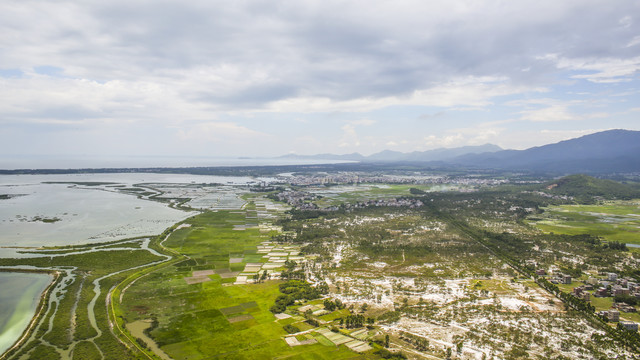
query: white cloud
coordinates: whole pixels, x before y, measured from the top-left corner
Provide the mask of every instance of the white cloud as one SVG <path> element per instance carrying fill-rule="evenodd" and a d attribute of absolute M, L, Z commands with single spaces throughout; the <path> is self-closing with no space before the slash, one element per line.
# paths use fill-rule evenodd
<path fill-rule="evenodd" d="M 559 121 L 576 120 L 579 118 L 570 113 L 565 105 L 553 105 L 545 108 L 533 110 L 526 110 L 521 112 L 521 119 L 524 120 L 536 122 L 544 122 Z"/>
<path fill-rule="evenodd" d="M 361 120 L 351 121 L 350 124 L 364 126 L 371 126 L 375 124 L 376 122 L 375 120 L 367 119 L 359 119 Z"/>
<path fill-rule="evenodd" d="M 212 121 L 210 122 L 200 123 L 189 126 L 187 129 L 183 129 L 179 128 L 177 132 L 179 139 L 183 141 L 204 141 L 230 143 L 240 143 L 257 138 L 269 136 L 265 134 L 231 122 L 218 122 Z"/>
<path fill-rule="evenodd" d="M 512 85 L 506 78 L 486 77 L 465 77 L 456 79 L 424 89 L 418 90 L 407 96 L 395 96 L 380 98 L 364 98 L 342 101 L 335 101 L 329 98 L 305 98 L 301 97 L 277 101 L 268 105 L 268 110 L 275 112 L 318 112 L 341 111 L 370 111 L 391 106 L 424 106 L 450 108 L 455 107 L 473 107 L 482 108 L 493 104 L 493 99 L 500 96 L 515 95 L 525 93 L 536 93 L 548 91 L 543 87 L 531 87 L 523 85 Z"/>
<path fill-rule="evenodd" d="M 518 127 L 533 126 L 540 122 L 588 119 L 638 106 L 633 91 L 640 65 L 638 53 L 640 26 L 632 14 L 640 13 L 638 1 L 623 0 L 613 5 L 598 2 L 545 0 L 508 2 L 496 0 L 459 2 L 406 0 L 398 2 L 369 1 L 305 0 L 296 2 L 210 1 L 55 1 L 0 1 L 0 48 L 8 50 L 0 52 L 0 134 L 17 134 L 8 130 L 23 127 L 21 142 L 27 143 L 33 130 L 40 130 L 54 148 L 63 146 L 45 133 L 73 128 L 77 133 L 68 132 L 67 143 L 82 143 L 80 137 L 110 129 L 109 134 L 140 132 L 158 141 L 129 146 L 152 152 L 184 152 L 186 141 L 229 143 L 243 137 L 257 140 L 232 148 L 262 153 L 263 138 L 271 138 L 279 149 L 336 147 L 368 149 L 388 143 L 409 147 L 426 145 L 423 133 L 416 134 L 415 127 L 433 131 L 433 146 L 471 144 L 500 137 Z M 585 92 L 583 79 L 591 82 L 593 95 L 609 83 L 616 83 L 615 94 L 629 94 L 619 98 L 618 109 L 603 108 L 591 115 L 588 102 L 570 102 Z M 389 123 L 432 113 L 432 120 L 446 113 L 447 122 L 431 121 L 394 128 L 393 134 L 385 133 Z M 502 101 L 539 96 L 542 92 L 548 99 L 560 98 L 564 101 L 510 104 L 515 109 L 507 115 Z M 335 116 L 326 130 L 315 125 L 329 115 Z M 44 65 L 61 69 L 57 74 L 36 71 Z M 307 137 L 311 127 L 316 143 L 291 141 Z M 497 124 L 515 113 L 524 121 Z M 448 129 L 447 125 L 478 130 L 476 134 L 460 131 Z M 494 123 L 481 131 L 476 116 Z M 5 140 L 0 152 L 12 150 Z"/>
<path fill-rule="evenodd" d="M 462 146 L 463 142 L 465 138 L 460 132 L 456 134 L 441 136 L 430 135 L 424 138 L 424 143 L 427 148 L 439 148 L 443 147 L 445 148 Z"/>
<path fill-rule="evenodd" d="M 568 69 L 574 71 L 588 71 L 593 73 L 576 75 L 570 76 L 575 79 L 585 79 L 592 82 L 599 83 L 610 83 L 631 81 L 633 75 L 637 73 L 640 69 L 640 56 L 626 59 L 616 58 L 557 58 L 557 67 L 561 69 Z"/>
<path fill-rule="evenodd" d="M 632 17 L 628 15 L 623 17 L 619 20 L 619 23 L 622 27 L 626 29 L 630 28 L 633 22 Z"/>
<path fill-rule="evenodd" d="M 636 36 L 630 41 L 629 42 L 626 46 L 627 47 L 632 47 L 637 45 L 640 44 L 640 35 Z"/>

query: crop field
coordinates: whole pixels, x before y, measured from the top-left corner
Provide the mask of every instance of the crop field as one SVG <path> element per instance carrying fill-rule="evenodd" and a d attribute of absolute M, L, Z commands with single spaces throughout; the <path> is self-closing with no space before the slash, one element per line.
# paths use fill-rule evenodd
<path fill-rule="evenodd" d="M 588 234 L 599 236 L 609 241 L 617 241 L 623 243 L 640 244 L 640 201 L 617 201 L 599 205 L 563 205 L 546 208 L 544 213 L 529 219 L 530 223 L 543 231 L 569 235 Z"/>
<path fill-rule="evenodd" d="M 188 256 L 188 260 L 163 268 L 140 279 L 127 289 L 122 298 L 126 322 L 130 323 L 140 320 L 153 320 L 157 324 L 149 333 L 165 353 L 175 359 L 197 359 L 210 358 L 212 353 L 227 358 L 269 358 L 276 355 L 318 359 L 356 358 L 360 356 L 344 347 L 328 347 L 320 343 L 291 347 L 282 339 L 287 333 L 269 310 L 279 293 L 278 286 L 282 281 L 269 280 L 261 283 L 235 284 L 235 277 L 225 278 L 219 274 L 243 271 L 248 263 L 265 262 L 269 259 L 258 253 L 258 245 L 271 238 L 256 227 L 240 231 L 234 230 L 234 225 L 247 222 L 246 213 L 240 212 L 219 211 L 214 213 L 205 213 L 188 220 L 189 226 L 177 230 L 165 241 L 164 246 Z M 196 271 L 212 270 L 208 281 L 192 284 L 186 283 L 185 278 L 191 277 Z"/>
<path fill-rule="evenodd" d="M 358 185 L 320 186 L 305 187 L 303 190 L 322 197 L 315 202 L 318 206 L 323 207 L 339 205 L 346 202 L 351 202 L 366 201 L 378 199 L 385 199 L 406 196 L 411 196 L 410 189 L 414 188 L 424 192 L 458 190 L 463 186 L 441 185 L 415 185 L 393 184 L 360 184 Z"/>

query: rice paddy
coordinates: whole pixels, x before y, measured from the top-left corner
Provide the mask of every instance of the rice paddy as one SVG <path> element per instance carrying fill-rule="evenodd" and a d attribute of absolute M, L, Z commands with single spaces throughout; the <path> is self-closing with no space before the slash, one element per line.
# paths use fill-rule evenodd
<path fill-rule="evenodd" d="M 163 352 L 175 359 L 204 359 L 212 356 L 230 358 L 270 358 L 276 355 L 315 359 L 357 358 L 364 347 L 353 344 L 358 350 L 352 351 L 349 347 L 323 344 L 312 339 L 285 341 L 286 332 L 276 316 L 269 311 L 279 293 L 278 286 L 282 281 L 270 280 L 255 284 L 252 275 L 262 271 L 271 271 L 283 267 L 283 262 L 274 262 L 298 256 L 299 249 L 293 246 L 282 247 L 270 241 L 270 236 L 261 232 L 259 227 L 254 226 L 240 232 L 233 229 L 234 224 L 247 221 L 245 212 L 218 211 L 214 213 L 206 213 L 187 220 L 192 225 L 175 231 L 164 243 L 167 248 L 178 251 L 188 257 L 185 261 L 168 266 L 151 273 L 128 287 L 122 298 L 121 304 L 125 323 L 155 319 L 157 326 L 148 332 Z"/>

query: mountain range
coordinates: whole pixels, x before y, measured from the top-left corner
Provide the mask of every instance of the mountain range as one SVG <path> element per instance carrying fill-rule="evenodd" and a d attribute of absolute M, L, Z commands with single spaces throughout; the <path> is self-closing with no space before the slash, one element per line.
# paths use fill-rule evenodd
<path fill-rule="evenodd" d="M 452 163 L 466 167 L 492 169 L 539 171 L 566 173 L 592 173 L 635 172 L 640 171 L 640 131 L 621 130 L 619 129 L 600 132 L 552 144 L 521 150 L 505 150 L 489 154 L 467 154 L 453 159 Z"/>
<path fill-rule="evenodd" d="M 362 162 L 409 162 L 432 163 L 432 165 L 485 169 L 566 173 L 587 173 L 640 172 L 640 131 L 616 129 L 596 133 L 552 144 L 521 150 L 503 150 L 499 146 L 491 144 L 453 148 L 444 148 L 419 152 L 405 153 L 387 150 L 367 156 L 356 153 L 343 155 L 323 154 L 306 156 L 294 155 L 284 155 L 289 158 L 335 160 L 348 160 Z"/>
<path fill-rule="evenodd" d="M 282 158 L 307 159 L 332 160 L 358 161 L 365 162 L 425 162 L 450 160 L 463 155 L 497 152 L 503 150 L 499 146 L 491 144 L 476 146 L 468 146 L 453 148 L 442 148 L 424 151 L 417 151 L 406 153 L 389 150 L 385 150 L 368 156 L 364 156 L 358 153 L 354 153 L 341 155 L 329 154 L 305 155 L 288 154 L 281 157 Z"/>

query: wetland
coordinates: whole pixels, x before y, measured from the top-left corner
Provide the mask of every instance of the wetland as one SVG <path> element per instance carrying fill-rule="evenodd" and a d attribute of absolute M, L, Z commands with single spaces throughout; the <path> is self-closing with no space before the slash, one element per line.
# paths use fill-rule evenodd
<path fill-rule="evenodd" d="M 637 356 L 639 335 L 616 328 L 616 323 L 600 318 L 596 312 L 612 309 L 614 295 L 578 299 L 574 288 L 607 281 L 613 273 L 630 292 L 638 291 L 640 250 L 618 246 L 618 239 L 633 239 L 635 200 L 596 199 L 585 205 L 570 197 L 544 192 L 539 180 L 514 186 L 507 181 L 457 177 L 445 181 L 440 177 L 395 174 L 382 180 L 361 183 L 364 174 L 278 174 L 270 178 L 235 178 L 164 175 L 96 174 L 74 178 L 39 179 L 28 185 L 69 192 L 117 195 L 123 207 L 143 211 L 157 205 L 176 217 L 156 227 L 124 227 L 121 234 L 113 230 L 123 226 L 113 222 L 102 238 L 78 236 L 79 241 L 7 249 L 18 255 L 0 259 L 1 269 L 34 269 L 58 273 L 57 280 L 42 302 L 42 311 L 20 345 L 4 354 L 5 359 L 179 359 L 292 357 L 304 359 L 446 358 L 469 359 L 580 359 Z M 54 211 L 22 215 L 30 221 L 34 216 L 62 218 L 57 222 L 36 221 L 37 226 L 76 225 Z M 640 322 L 637 313 L 620 313 L 620 320 Z M 600 223 L 615 226 L 616 232 L 597 231 Z M 578 225 L 571 221 L 580 221 L 581 231 L 561 231 Z M 572 284 L 556 282 L 570 274 Z M 158 212 L 150 211 L 146 216 L 159 220 Z M 339 183 L 324 184 L 332 175 Z M 13 300 L 29 295 L 26 289 Z M 19 199 L 10 195 L 0 201 Z M 27 193 L 24 188 L 9 194 Z"/>

